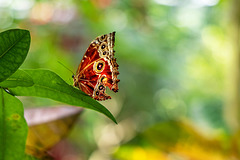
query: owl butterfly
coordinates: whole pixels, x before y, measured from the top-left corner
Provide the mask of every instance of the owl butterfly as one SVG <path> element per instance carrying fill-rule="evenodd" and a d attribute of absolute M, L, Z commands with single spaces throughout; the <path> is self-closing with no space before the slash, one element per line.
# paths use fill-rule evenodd
<path fill-rule="evenodd" d="M 75 76 L 73 75 L 74 84 L 73 85 L 77 87 L 90 96 L 96 100 L 104 100 L 112 98 L 105 93 L 107 87 L 109 87 L 111 91 L 118 92 L 118 82 L 120 81 L 117 77 L 119 73 L 118 70 L 118 65 L 116 62 L 116 58 L 114 58 L 114 50 L 113 50 L 115 39 L 115 32 L 111 32 L 113 33 L 106 34 L 98 37 L 91 42 L 80 63 Z"/>

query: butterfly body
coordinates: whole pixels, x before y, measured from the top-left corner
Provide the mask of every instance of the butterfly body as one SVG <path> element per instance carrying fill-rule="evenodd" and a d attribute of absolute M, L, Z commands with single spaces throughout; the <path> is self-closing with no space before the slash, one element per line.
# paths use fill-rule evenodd
<path fill-rule="evenodd" d="M 114 32 L 100 36 L 93 40 L 85 53 L 82 60 L 79 65 L 78 69 L 75 76 L 73 76 L 74 83 L 73 86 L 77 87 L 93 98 L 97 100 L 104 100 L 112 98 L 105 93 L 106 87 L 115 92 L 119 91 L 118 90 L 118 85 L 119 79 L 117 79 L 117 75 L 119 74 L 118 69 L 118 65 L 116 62 L 116 58 L 114 58 L 114 50 L 113 50 L 115 39 L 115 32 Z"/>

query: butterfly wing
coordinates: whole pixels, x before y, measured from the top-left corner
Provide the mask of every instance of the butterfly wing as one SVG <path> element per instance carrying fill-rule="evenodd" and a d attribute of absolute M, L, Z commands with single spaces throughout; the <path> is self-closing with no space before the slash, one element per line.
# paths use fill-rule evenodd
<path fill-rule="evenodd" d="M 111 32 L 113 33 L 106 34 L 98 37 L 91 42 L 79 66 L 76 74 L 74 77 L 74 85 L 96 100 L 104 100 L 112 98 L 105 93 L 106 87 L 108 87 L 115 92 L 119 91 L 118 90 L 118 85 L 119 79 L 117 79 L 117 75 L 119 74 L 118 69 L 118 65 L 116 62 L 116 58 L 114 58 L 114 50 L 113 50 L 115 39 L 115 32 Z"/>

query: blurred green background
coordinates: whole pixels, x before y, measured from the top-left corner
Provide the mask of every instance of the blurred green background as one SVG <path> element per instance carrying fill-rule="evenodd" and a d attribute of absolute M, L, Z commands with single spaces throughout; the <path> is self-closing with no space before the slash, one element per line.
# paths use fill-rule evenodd
<path fill-rule="evenodd" d="M 239 75 L 240 57 L 239 40 L 240 4 L 238 0 L 53 0 L 49 1 L 43 0 L 0 0 L 0 32 L 12 28 L 22 28 L 30 30 L 32 38 L 31 48 L 27 58 L 21 68 L 47 68 L 59 74 L 67 83 L 72 84 L 72 73 L 57 62 L 59 61 L 75 72 L 90 42 L 97 36 L 111 32 L 116 31 L 115 55 L 119 66 L 119 92 L 115 94 L 108 89 L 107 93 L 111 95 L 112 99 L 101 103 L 109 109 L 116 118 L 119 124 L 117 125 L 104 116 L 91 110 L 85 110 L 78 122 L 67 139 L 62 142 L 61 155 L 55 159 L 74 160 L 187 160 L 235 160 L 239 158 L 240 151 L 239 128 L 240 113 L 239 90 Z M 31 98 L 21 97 L 25 107 L 53 106 L 60 103 L 42 98 Z"/>

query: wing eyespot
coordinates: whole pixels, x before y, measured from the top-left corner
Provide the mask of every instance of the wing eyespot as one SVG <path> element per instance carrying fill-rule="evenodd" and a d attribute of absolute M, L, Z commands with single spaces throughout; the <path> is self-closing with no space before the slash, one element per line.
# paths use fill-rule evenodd
<path fill-rule="evenodd" d="M 104 43 L 101 47 L 101 49 L 104 49 L 106 47 Z"/>
<path fill-rule="evenodd" d="M 100 57 L 105 58 L 108 54 L 109 53 L 108 46 L 106 42 L 102 42 L 104 43 L 100 43 L 102 44 L 100 45 L 98 50 Z"/>
<path fill-rule="evenodd" d="M 103 52 L 107 50 L 108 46 L 106 42 L 102 42 L 99 47 L 101 47 L 99 49 Z"/>
<path fill-rule="evenodd" d="M 95 95 L 96 93 L 97 97 L 99 95 L 99 91 L 96 91 Z"/>
<path fill-rule="evenodd" d="M 100 70 L 98 71 L 102 70 L 103 66 L 103 63 L 98 63 L 97 66 L 97 70 Z"/>
<path fill-rule="evenodd" d="M 103 90 L 104 88 L 103 84 L 102 86 L 101 84 L 98 88 L 99 90 Z"/>
<path fill-rule="evenodd" d="M 103 71 L 105 66 L 105 62 L 101 60 L 100 60 L 96 62 L 95 61 L 93 68 L 95 72 L 100 73 Z"/>

